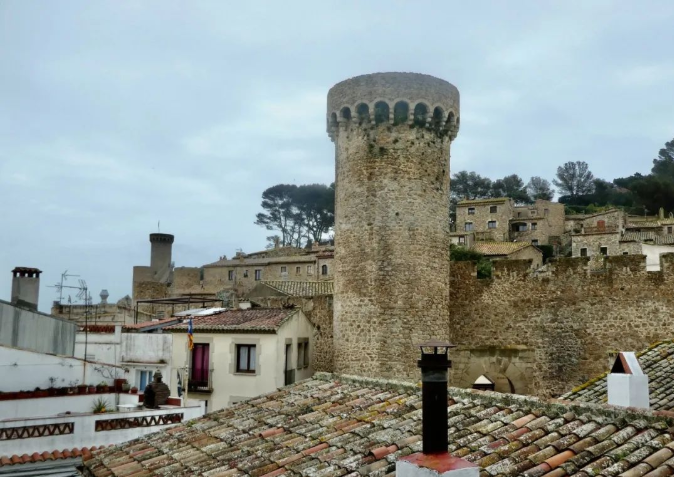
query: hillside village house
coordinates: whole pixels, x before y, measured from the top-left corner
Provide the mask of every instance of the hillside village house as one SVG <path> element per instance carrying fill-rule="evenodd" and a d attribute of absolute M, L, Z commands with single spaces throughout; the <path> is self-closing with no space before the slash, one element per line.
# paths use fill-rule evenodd
<path fill-rule="evenodd" d="M 487 258 L 491 260 L 531 260 L 531 269 L 535 270 L 543 265 L 543 253 L 536 247 L 527 242 L 476 242 L 474 245 L 474 250 L 482 254 Z"/>
<path fill-rule="evenodd" d="M 463 232 L 473 234 L 476 241 L 495 241 L 499 242 L 514 241 L 525 241 L 535 245 L 550 245 L 559 246 L 564 230 L 564 204 L 542 200 L 536 200 L 532 205 L 516 205 L 511 198 L 491 198 L 489 199 L 467 200 L 461 201 L 457 204 L 456 219 L 456 234 Z"/>
<path fill-rule="evenodd" d="M 164 332 L 170 332 L 173 336 L 173 353 L 172 362 L 175 372 L 184 369 L 185 364 L 189 362 L 189 379 L 187 385 L 189 398 L 206 401 L 208 411 L 217 410 L 251 397 L 270 392 L 280 387 L 313 376 L 312 357 L 315 329 L 300 309 L 256 309 L 226 311 L 213 315 L 192 317 L 194 344 L 187 360 L 187 321 L 164 328 Z M 178 382 L 172 381 L 172 393 L 177 392 Z"/>

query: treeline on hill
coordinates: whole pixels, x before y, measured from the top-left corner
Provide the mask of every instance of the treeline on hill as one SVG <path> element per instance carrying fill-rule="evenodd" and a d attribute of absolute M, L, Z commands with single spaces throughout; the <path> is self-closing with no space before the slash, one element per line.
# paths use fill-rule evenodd
<path fill-rule="evenodd" d="M 319 184 L 300 185 L 280 184 L 270 187 L 263 192 L 261 205 L 264 212 L 257 213 L 255 224 L 263 226 L 268 230 L 278 233 L 267 237 L 269 249 L 275 245 L 300 247 L 311 241 L 319 241 L 332 230 L 334 223 L 334 212 L 335 192 L 334 183 L 329 185 Z"/>
<path fill-rule="evenodd" d="M 538 176 L 531 177 L 527 184 L 515 173 L 493 181 L 474 172 L 462 171 L 452 174 L 450 192 L 450 219 L 455 220 L 456 203 L 464 199 L 510 197 L 518 203 L 531 203 L 538 199 L 551 200 L 558 193 L 560 202 L 566 205 L 567 213 L 590 213 L 612 207 L 620 207 L 633 214 L 657 214 L 661 206 L 667 211 L 674 211 L 674 138 L 660 150 L 649 174 L 636 173 L 630 176 L 609 181 L 595 177 L 585 161 L 570 161 L 558 167 L 555 177 L 551 182 Z M 279 184 L 266 189 L 262 195 L 262 212 L 257 214 L 255 223 L 277 233 L 268 237 L 269 247 L 278 241 L 279 245 L 300 247 L 310 241 L 319 241 L 331 233 L 334 223 L 335 184 L 327 185 L 321 184 L 297 185 Z"/>
<path fill-rule="evenodd" d="M 661 206 L 667 211 L 674 211 L 674 140 L 666 143 L 654 160 L 650 174 L 644 175 L 637 173 L 625 178 L 616 178 L 612 182 L 595 177 L 585 161 L 571 161 L 559 166 L 552 182 L 540 177 L 532 177 L 526 185 L 516 173 L 494 181 L 474 172 L 462 171 L 455 173 L 451 179 L 451 194 L 452 210 L 450 215 L 454 214 L 457 201 L 471 199 L 510 197 L 519 203 L 531 203 L 537 199 L 551 200 L 555 193 L 552 185 L 556 186 L 560 202 L 566 205 L 567 213 L 589 213 L 612 207 L 620 207 L 633 214 L 657 214 Z"/>

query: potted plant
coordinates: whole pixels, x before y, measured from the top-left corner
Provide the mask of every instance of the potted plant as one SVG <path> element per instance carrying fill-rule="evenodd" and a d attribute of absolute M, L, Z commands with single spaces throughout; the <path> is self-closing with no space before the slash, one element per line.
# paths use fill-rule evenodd
<path fill-rule="evenodd" d="M 100 397 L 95 400 L 93 405 L 92 408 L 92 412 L 96 414 L 101 413 L 105 413 L 108 405 L 107 400 L 101 397 Z"/>
<path fill-rule="evenodd" d="M 47 390 L 43 390 L 39 387 L 36 387 L 33 394 L 35 398 L 36 397 L 47 397 L 48 395 L 48 394 Z"/>
<path fill-rule="evenodd" d="M 85 384 L 78 384 L 77 387 L 77 394 L 82 395 L 87 394 L 88 386 Z"/>
<path fill-rule="evenodd" d="M 97 390 L 95 385 L 92 383 L 91 382 L 88 386 L 88 393 L 91 394 L 95 394 Z"/>
<path fill-rule="evenodd" d="M 122 385 L 122 392 L 128 393 L 131 387 L 129 383 L 125 381 Z"/>
<path fill-rule="evenodd" d="M 97 388 L 98 392 L 103 393 L 108 393 L 109 391 L 109 386 L 107 382 L 103 381 L 102 382 L 98 384 Z"/>
<path fill-rule="evenodd" d="M 138 388 L 136 386 L 132 386 L 134 387 L 131 387 L 130 392 L 132 394 L 137 394 L 138 392 Z"/>

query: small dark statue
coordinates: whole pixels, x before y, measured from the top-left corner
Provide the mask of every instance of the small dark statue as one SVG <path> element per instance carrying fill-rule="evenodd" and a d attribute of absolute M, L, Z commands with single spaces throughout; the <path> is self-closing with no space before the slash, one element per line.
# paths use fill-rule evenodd
<path fill-rule="evenodd" d="M 143 403 L 145 408 L 150 408 L 155 409 L 162 405 L 166 404 L 170 394 L 169 386 L 162 382 L 162 375 L 159 371 L 155 373 L 153 382 L 147 385 L 144 391 L 144 401 Z"/>

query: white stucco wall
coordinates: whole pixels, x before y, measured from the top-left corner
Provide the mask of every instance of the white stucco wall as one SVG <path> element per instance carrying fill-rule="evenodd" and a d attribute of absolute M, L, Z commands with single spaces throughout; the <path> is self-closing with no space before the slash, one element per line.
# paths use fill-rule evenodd
<path fill-rule="evenodd" d="M 74 415 L 47 418 L 19 419 L 8 421 L 0 421 L 0 428 L 7 428 L 48 424 L 74 422 L 74 433 L 57 436 L 46 436 L 34 438 L 9 440 L 2 440 L 2 454 L 6 455 L 30 453 L 77 447 L 86 447 L 122 443 L 160 430 L 164 430 L 174 426 L 170 425 L 147 427 L 138 427 L 127 429 L 97 432 L 95 430 L 95 422 L 99 420 L 116 419 L 166 414 L 183 413 L 183 422 L 204 415 L 203 407 L 198 405 L 190 407 L 178 407 L 169 409 L 149 410 L 96 414 Z"/>
<path fill-rule="evenodd" d="M 27 418 L 52 417 L 64 412 L 79 413 L 87 413 L 91 412 L 95 401 L 101 398 L 107 401 L 109 410 L 116 410 L 116 395 L 113 393 L 105 393 L 107 394 L 75 395 L 45 397 L 29 399 L 20 399 L 0 401 L 0 420 L 8 419 Z M 139 397 L 136 395 L 136 402 Z"/>
<path fill-rule="evenodd" d="M 0 369 L 2 369 L 2 379 L 0 379 L 0 391 L 7 392 L 26 390 L 33 390 L 38 387 L 44 389 L 51 387 L 50 378 L 54 378 L 53 387 L 62 387 L 80 384 L 96 384 L 105 381 L 111 384 L 114 377 L 122 378 L 126 377 L 123 369 L 105 363 L 86 363 L 82 360 L 70 357 L 41 353 L 3 346 L 0 346 Z"/>
<path fill-rule="evenodd" d="M 172 333 L 121 333 L 121 326 L 117 326 L 115 333 L 78 333 L 75 351 L 77 357 L 84 357 L 85 339 L 87 343 L 86 350 L 87 355 L 94 356 L 94 360 L 117 364 L 128 370 L 124 377 L 128 380 L 130 385 L 140 387 L 140 371 L 161 371 L 163 375 L 163 381 L 170 386 L 172 380 L 176 378 L 175 373 L 171 373 L 171 365 L 173 341 Z"/>
<path fill-rule="evenodd" d="M 72 356 L 74 351 L 75 336 L 77 328 L 75 323 L 38 312 L 32 311 L 17 307 L 0 299 L 0 345 L 12 346 L 41 352 Z"/>
<path fill-rule="evenodd" d="M 238 401 L 270 392 L 284 385 L 285 344 L 287 339 L 292 340 L 293 357 L 292 362 L 295 366 L 297 362 L 297 338 L 308 338 L 310 354 L 313 350 L 313 326 L 300 310 L 282 326 L 278 333 L 194 333 L 194 343 L 209 343 L 210 366 L 213 370 L 213 393 L 189 393 L 189 398 L 208 400 L 208 412 L 221 409 Z M 257 368 L 255 374 L 235 373 L 236 344 L 255 344 L 257 353 Z M 174 333 L 173 343 L 172 376 L 184 369 L 186 358 L 186 333 Z M 310 377 L 313 373 L 312 365 L 296 372 L 296 381 Z M 171 394 L 177 396 L 177 381 L 172 379 Z"/>
<path fill-rule="evenodd" d="M 658 245 L 642 244 L 642 254 L 646 255 L 646 265 L 648 271 L 660 271 L 660 255 L 664 253 L 670 253 L 674 252 L 674 246 L 669 245 Z"/>

